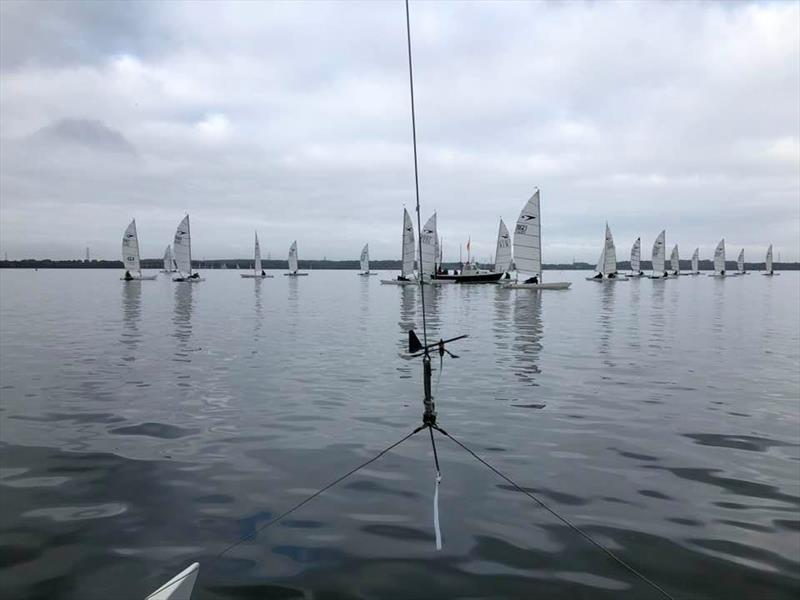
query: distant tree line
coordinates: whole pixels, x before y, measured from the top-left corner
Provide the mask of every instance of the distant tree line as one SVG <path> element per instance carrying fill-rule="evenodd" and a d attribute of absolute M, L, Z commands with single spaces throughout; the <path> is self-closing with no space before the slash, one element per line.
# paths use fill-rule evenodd
<path fill-rule="evenodd" d="M 76 260 L 24 259 L 22 260 L 0 260 L 0 268 L 14 268 L 73 269 L 123 269 L 123 262 L 118 260 Z M 303 270 L 356 270 L 361 267 L 358 260 L 299 260 L 299 268 Z M 246 259 L 214 259 L 212 260 L 194 260 L 192 264 L 195 269 L 253 269 L 253 261 Z M 563 264 L 543 264 L 544 270 L 593 270 L 596 265 L 582 262 Z M 374 270 L 401 270 L 401 260 L 370 260 L 370 268 Z M 288 269 L 287 260 L 262 260 L 262 268 L 267 269 Z M 775 262 L 773 266 L 774 270 L 800 270 L 800 262 Z M 145 259 L 141 261 L 143 269 L 162 269 L 164 259 Z M 764 270 L 765 263 L 745 263 L 746 270 Z M 709 260 L 701 260 L 698 267 L 702 270 L 713 270 L 713 262 Z M 619 271 L 628 271 L 631 265 L 627 260 L 616 263 Z M 682 270 L 687 271 L 691 269 L 691 261 L 681 259 L 680 264 Z M 459 269 L 461 264 L 454 262 L 442 264 L 445 269 Z M 641 261 L 642 271 L 651 271 L 651 261 Z M 728 270 L 736 270 L 736 261 L 729 261 L 725 264 Z M 491 269 L 494 265 L 480 265 L 484 268 Z"/>

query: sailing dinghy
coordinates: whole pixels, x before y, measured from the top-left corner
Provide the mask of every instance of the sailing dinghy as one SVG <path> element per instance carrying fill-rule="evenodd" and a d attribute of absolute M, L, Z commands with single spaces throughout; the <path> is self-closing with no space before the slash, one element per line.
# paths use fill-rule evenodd
<path fill-rule="evenodd" d="M 288 264 L 289 272 L 284 274 L 284 276 L 296 277 L 299 276 L 307 276 L 309 273 L 303 273 L 298 271 L 298 258 L 297 243 L 295 239 L 291 245 L 289 251 L 288 260 Z"/>
<path fill-rule="evenodd" d="M 632 247 L 631 252 L 630 265 L 631 271 L 627 276 L 634 278 L 642 277 L 644 274 L 641 268 L 641 238 L 637 237 Z"/>
<path fill-rule="evenodd" d="M 761 275 L 768 276 L 777 276 L 781 273 L 775 273 L 773 267 L 773 246 L 771 243 L 766 254 L 765 265 L 765 272 Z"/>
<path fill-rule="evenodd" d="M 159 272 L 163 273 L 170 274 L 175 272 L 174 260 L 171 245 L 167 245 L 164 253 L 163 262 L 163 269 Z"/>
<path fill-rule="evenodd" d="M 649 277 L 652 279 L 663 279 L 668 277 L 665 262 L 665 230 L 662 230 L 656 239 L 653 246 L 651 259 L 652 263 L 652 273 Z"/>
<path fill-rule="evenodd" d="M 555 282 L 543 283 L 542 277 L 541 226 L 540 193 L 538 188 L 524 206 L 517 220 L 513 242 L 513 252 L 517 278 L 514 282 L 504 283 L 504 287 L 514 289 L 524 289 L 540 290 L 550 289 L 561 290 L 570 288 L 571 282 Z M 521 273 L 525 278 L 522 282 L 518 282 Z"/>
<path fill-rule="evenodd" d="M 620 275 L 617 271 L 616 252 L 612 234 L 607 222 L 606 224 L 604 246 L 596 267 L 597 272 L 595 276 L 585 278 L 589 281 L 595 281 L 599 282 L 610 281 L 624 281 L 628 279 Z"/>
<path fill-rule="evenodd" d="M 129 281 L 155 280 L 158 275 L 143 275 L 141 268 L 138 238 L 135 219 L 128 225 L 123 235 L 122 242 L 122 259 L 125 272 L 120 280 Z"/>
<path fill-rule="evenodd" d="M 673 248 L 671 253 L 670 262 L 671 272 L 668 277 L 677 277 L 681 275 L 680 270 L 679 251 L 677 243 Z"/>
<path fill-rule="evenodd" d="M 497 243 L 495 257 L 495 267 L 493 271 L 504 274 L 508 279 L 512 264 L 512 243 L 510 234 L 502 218 L 500 220 Z"/>
<path fill-rule="evenodd" d="M 692 256 L 691 261 L 691 271 L 689 275 L 700 275 L 699 266 L 699 248 L 696 248 Z"/>
<path fill-rule="evenodd" d="M 255 232 L 254 255 L 254 265 L 252 273 L 243 273 L 239 275 L 243 278 L 254 278 L 261 279 L 274 277 L 271 275 L 267 275 L 262 267 L 261 260 L 260 244 L 258 239 L 257 232 Z"/>
<path fill-rule="evenodd" d="M 737 275 L 745 275 L 750 273 L 745 270 L 745 261 L 744 248 L 742 248 L 737 258 Z"/>
<path fill-rule="evenodd" d="M 403 229 L 402 240 L 402 258 L 401 273 L 396 279 L 390 280 L 381 280 L 381 284 L 408 285 L 418 283 L 414 277 L 414 267 L 416 254 L 415 245 L 415 239 L 413 223 L 407 210 L 404 209 Z"/>
<path fill-rule="evenodd" d="M 714 257 L 714 273 L 707 276 L 711 277 L 726 277 L 726 268 L 725 245 L 725 241 L 723 237 L 718 244 L 715 250 Z"/>
<path fill-rule="evenodd" d="M 360 272 L 357 274 L 360 276 L 365 276 L 378 275 L 374 272 L 370 272 L 369 259 L 369 253 L 368 242 L 363 248 L 361 252 L 360 259 Z"/>
<path fill-rule="evenodd" d="M 192 271 L 190 222 L 188 213 L 180 223 L 176 231 L 173 242 L 173 246 L 174 260 L 177 272 L 177 276 L 173 278 L 173 282 L 186 282 L 193 283 L 204 281 L 197 272 Z"/>

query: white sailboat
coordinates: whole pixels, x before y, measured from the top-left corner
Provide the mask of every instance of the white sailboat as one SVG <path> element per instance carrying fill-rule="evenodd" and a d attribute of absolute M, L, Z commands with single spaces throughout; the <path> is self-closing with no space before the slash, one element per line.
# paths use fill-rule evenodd
<path fill-rule="evenodd" d="M 123 265 L 125 272 L 121 279 L 127 281 L 155 280 L 158 275 L 143 275 L 141 268 L 138 238 L 135 219 L 128 225 L 123 235 L 122 242 L 122 255 Z"/>
<path fill-rule="evenodd" d="M 163 262 L 163 269 L 159 272 L 170 274 L 175 272 L 175 268 L 171 245 L 167 245 L 164 253 Z"/>
<path fill-rule="evenodd" d="M 691 261 L 691 271 L 689 275 L 700 275 L 699 266 L 699 248 L 696 248 L 692 256 Z"/>
<path fill-rule="evenodd" d="M 438 241 L 437 218 L 435 211 L 432 216 L 427 220 L 420 233 L 421 256 L 419 277 L 422 282 L 430 280 L 436 271 L 436 261 Z"/>
<path fill-rule="evenodd" d="M 607 222 L 606 224 L 604 245 L 596 267 L 597 272 L 595 276 L 586 278 L 587 280 L 600 282 L 609 281 L 623 281 L 627 279 L 623 276 L 620 276 L 617 271 L 616 252 L 612 234 Z"/>
<path fill-rule="evenodd" d="M 173 244 L 173 253 L 177 276 L 172 279 L 176 282 L 186 282 L 193 283 L 203 281 L 200 277 L 198 273 L 192 271 L 190 220 L 188 213 L 179 224 L 174 237 Z"/>
<path fill-rule="evenodd" d="M 777 276 L 781 273 L 775 273 L 773 267 L 773 246 L 771 243 L 766 254 L 765 265 L 765 272 L 761 275 L 768 276 Z"/>
<path fill-rule="evenodd" d="M 297 243 L 295 239 L 291 245 L 289 250 L 288 261 L 288 266 L 289 272 L 285 273 L 284 272 L 284 276 L 289 276 L 293 277 L 302 276 L 307 276 L 309 273 L 302 273 L 298 271 L 298 256 Z"/>
<path fill-rule="evenodd" d="M 365 276 L 378 275 L 374 272 L 370 272 L 369 257 L 369 248 L 367 243 L 363 248 L 361 252 L 360 259 L 360 272 L 357 274 L 360 276 Z"/>
<path fill-rule="evenodd" d="M 650 276 L 651 279 L 662 279 L 668 276 L 666 269 L 665 258 L 665 230 L 662 230 L 656 239 L 653 246 L 651 259 L 652 263 L 652 273 Z"/>
<path fill-rule="evenodd" d="M 512 243 L 510 234 L 502 218 L 501 217 L 499 226 L 495 257 L 495 265 L 494 272 L 506 274 L 511 270 L 512 256 Z"/>
<path fill-rule="evenodd" d="M 726 275 L 725 241 L 723 237 L 718 244 L 715 250 L 714 257 L 714 273 L 707 276 L 711 277 L 725 277 Z"/>
<path fill-rule="evenodd" d="M 381 280 L 381 284 L 409 285 L 418 283 L 414 278 L 414 269 L 416 254 L 414 229 L 412 220 L 407 210 L 404 210 L 402 241 L 402 258 L 401 273 L 396 279 L 390 280 Z"/>
<path fill-rule="evenodd" d="M 557 282 L 543 283 L 542 278 L 541 223 L 540 193 L 538 188 L 524 206 L 517 220 L 513 242 L 513 252 L 517 278 L 514 282 L 503 283 L 504 287 L 515 289 L 569 289 L 571 282 Z M 520 274 L 526 279 L 519 283 Z"/>
<path fill-rule="evenodd" d="M 641 269 L 641 238 L 637 237 L 632 247 L 631 252 L 630 264 L 631 272 L 627 275 L 634 278 L 641 277 L 645 274 Z"/>
<path fill-rule="evenodd" d="M 742 248 L 737 258 L 737 274 L 741 275 L 750 274 L 745 269 L 745 259 L 744 248 Z"/>
<path fill-rule="evenodd" d="M 260 244 L 258 239 L 257 232 L 255 232 L 254 255 L 254 265 L 252 273 L 243 273 L 239 275 L 243 278 L 256 278 L 261 279 L 274 277 L 271 275 L 267 275 L 262 267 L 261 260 Z"/>
<path fill-rule="evenodd" d="M 671 277 L 676 277 L 681 275 L 680 268 L 679 251 L 677 243 L 673 248 L 671 254 L 670 261 L 671 273 L 668 275 Z"/>

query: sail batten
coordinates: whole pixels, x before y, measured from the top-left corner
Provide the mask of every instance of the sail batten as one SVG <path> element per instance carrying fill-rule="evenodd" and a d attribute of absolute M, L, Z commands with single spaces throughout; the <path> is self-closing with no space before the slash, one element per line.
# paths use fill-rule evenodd
<path fill-rule="evenodd" d="M 180 223 L 176 231 L 173 242 L 173 250 L 175 266 L 181 277 L 187 277 L 192 274 L 191 261 L 191 240 L 189 216 L 188 213 Z"/>
<path fill-rule="evenodd" d="M 134 218 L 125 230 L 122 241 L 122 255 L 124 268 L 132 274 L 141 276 L 141 270 L 138 237 L 135 220 Z"/>
<path fill-rule="evenodd" d="M 513 242 L 513 253 L 516 270 L 526 278 L 535 277 L 541 282 L 542 261 L 541 256 L 541 228 L 540 193 L 537 189 L 526 203 L 517 219 Z"/>
<path fill-rule="evenodd" d="M 665 273 L 665 230 L 662 230 L 655 240 L 652 250 L 652 254 L 651 258 L 652 262 L 652 273 L 654 277 L 662 277 Z"/>
<path fill-rule="evenodd" d="M 511 252 L 511 241 L 509 232 L 503 220 L 501 218 L 499 226 L 497 243 L 495 257 L 495 272 L 503 273 L 510 270 L 512 257 Z"/>

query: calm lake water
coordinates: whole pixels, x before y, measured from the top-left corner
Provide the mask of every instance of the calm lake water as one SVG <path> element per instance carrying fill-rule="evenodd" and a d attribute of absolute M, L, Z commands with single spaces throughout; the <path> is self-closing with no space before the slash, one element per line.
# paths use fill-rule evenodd
<path fill-rule="evenodd" d="M 658 598 L 657 594 L 446 439 L 437 441 L 443 476 L 439 497 L 444 548 L 436 552 L 432 522 L 434 471 L 429 437 L 417 435 L 364 470 L 217 560 L 215 554 L 410 431 L 421 421 L 421 361 L 403 358 L 408 329 L 422 327 L 419 289 L 390 286 L 344 271 L 312 271 L 309 277 L 244 280 L 234 271 L 206 271 L 200 285 L 174 284 L 168 278 L 124 284 L 116 271 L 2 271 L 0 277 L 0 588 L 8 598 L 140 599 L 195 559 L 202 564 L 194 598 Z M 484 286 L 440 286 L 425 291 L 432 336 L 471 335 L 451 347 L 460 357 L 433 374 L 440 425 L 679 598 L 797 598 L 800 583 L 800 273 L 718 279 L 704 276 L 601 284 L 584 281 L 584 272 L 545 272 L 546 280 L 573 280 L 572 290 L 535 293 Z"/>

